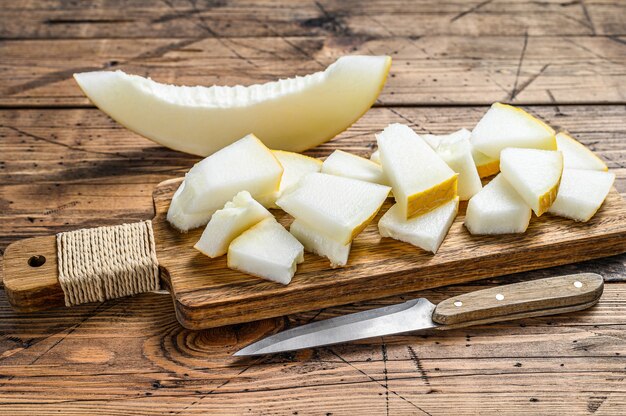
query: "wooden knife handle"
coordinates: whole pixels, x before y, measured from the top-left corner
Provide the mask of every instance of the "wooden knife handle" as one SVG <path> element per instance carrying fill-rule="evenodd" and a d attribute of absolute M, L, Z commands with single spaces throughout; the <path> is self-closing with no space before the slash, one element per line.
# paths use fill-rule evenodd
<path fill-rule="evenodd" d="M 603 291 L 603 277 L 594 273 L 583 273 L 543 279 L 501 286 L 477 291 L 446 299 L 437 305 L 433 314 L 433 321 L 442 325 L 457 327 L 516 319 L 534 316 L 550 315 L 583 309 L 591 306 L 598 301 Z"/>

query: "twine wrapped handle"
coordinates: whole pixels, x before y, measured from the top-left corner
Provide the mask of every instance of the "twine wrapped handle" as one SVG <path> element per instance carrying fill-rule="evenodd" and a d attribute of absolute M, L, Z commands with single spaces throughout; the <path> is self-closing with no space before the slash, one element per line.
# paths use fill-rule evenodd
<path fill-rule="evenodd" d="M 66 307 L 85 303 L 96 302 L 152 291 L 159 289 L 159 271 L 152 224 L 150 220 L 129 224 L 72 231 L 57 234 L 58 277 L 64 294 Z"/>

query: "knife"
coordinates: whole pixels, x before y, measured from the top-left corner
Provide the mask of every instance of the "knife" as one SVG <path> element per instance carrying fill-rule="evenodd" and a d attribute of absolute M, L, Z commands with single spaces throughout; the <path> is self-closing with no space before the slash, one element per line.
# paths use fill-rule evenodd
<path fill-rule="evenodd" d="M 308 324 L 281 332 L 258 341 L 236 352 L 234 356 L 250 356 L 276 353 L 323 346 L 388 335 L 399 334 L 435 328 L 442 330 L 523 318 L 558 314 L 585 309 L 597 303 L 603 291 L 603 277 L 594 273 L 582 273 L 542 279 L 490 288 L 452 297 L 435 305 L 424 298 L 415 299 L 403 303 L 342 316 Z"/>

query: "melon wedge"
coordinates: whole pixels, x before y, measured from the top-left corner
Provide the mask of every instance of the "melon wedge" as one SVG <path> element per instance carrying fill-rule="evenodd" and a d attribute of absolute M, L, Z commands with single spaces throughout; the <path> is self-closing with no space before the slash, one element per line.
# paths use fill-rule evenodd
<path fill-rule="evenodd" d="M 380 164 L 380 154 L 379 150 L 375 150 L 370 156 L 370 160 L 375 163 Z"/>
<path fill-rule="evenodd" d="M 546 124 L 519 108 L 495 102 L 478 123 L 472 132 L 471 141 L 477 150 L 495 159 L 499 159 L 501 150 L 508 147 L 544 149 L 548 150 L 556 150 L 556 142 L 554 130 Z"/>
<path fill-rule="evenodd" d="M 253 135 L 249 135 L 241 139 L 197 163 L 187 174 L 184 181 L 185 186 L 178 195 L 174 195 L 167 217 L 168 221 L 175 227 L 182 231 L 207 223 L 215 211 L 221 208 L 239 192 L 247 189 L 253 197 L 269 194 L 278 190 L 281 179 L 283 168 L 274 155 L 262 142 Z M 186 215 L 192 215 L 197 219 L 203 221 L 196 221 L 192 224 L 181 220 Z"/>
<path fill-rule="evenodd" d="M 232 201 L 227 202 L 223 208 L 215 212 L 211 218 L 200 239 L 193 247 L 209 257 L 214 258 L 226 254 L 229 244 L 237 237 L 247 229 L 266 218 L 273 217 L 271 213 L 251 197 L 250 192 L 242 191 L 235 196 Z"/>
<path fill-rule="evenodd" d="M 472 154 L 472 147 L 469 140 L 471 132 L 465 129 L 461 129 L 451 134 L 445 135 L 421 135 L 425 140 L 449 166 L 452 170 L 459 174 L 457 191 L 461 200 L 467 200 L 482 189 L 482 184 Z"/>
<path fill-rule="evenodd" d="M 608 169 L 607 165 L 590 150 L 582 144 L 567 134 L 562 132 L 561 132 L 556 135 L 557 147 L 563 154 L 564 169 L 582 169 L 603 171 L 607 171 Z"/>
<path fill-rule="evenodd" d="M 264 206 L 268 208 L 278 208 L 275 203 L 278 198 L 297 184 L 302 177 L 310 173 L 321 171 L 322 161 L 297 153 L 278 150 L 272 150 L 273 153 L 283 167 L 283 173 L 278 191 L 257 197 L 257 200 Z"/>
<path fill-rule="evenodd" d="M 359 180 L 321 173 L 311 173 L 302 178 L 297 187 L 280 197 L 276 203 L 279 207 L 296 219 L 305 223 L 311 228 L 343 245 L 347 244 L 371 222 L 390 192 L 390 187 Z"/>
<path fill-rule="evenodd" d="M 457 175 L 431 147 L 408 126 L 401 124 L 391 124 L 376 136 L 383 170 L 392 185 L 394 197 L 399 206 L 400 213 L 405 219 L 417 215 L 424 214 L 457 196 Z"/>
<path fill-rule="evenodd" d="M 483 178 L 495 175 L 500 171 L 499 167 L 500 163 L 499 159 L 494 158 L 490 157 L 479 151 L 472 144 L 472 157 L 476 166 L 479 177 Z"/>
<path fill-rule="evenodd" d="M 592 218 L 605 200 L 615 180 L 615 174 L 603 171 L 576 169 L 564 169 L 561 180 L 556 199 L 550 208 L 549 213 L 572 219 L 576 221 L 585 222 Z"/>
<path fill-rule="evenodd" d="M 191 87 L 162 84 L 136 75 L 130 75 L 118 70 L 113 72 L 100 71 L 74 74 L 74 78 L 88 98 L 105 113 L 129 129 L 169 148 L 203 156 L 209 155 L 248 134 L 253 133 L 261 137 L 270 148 L 283 150 L 302 151 L 329 140 L 349 126 L 370 108 L 377 98 L 385 82 L 391 63 L 391 58 L 386 56 L 346 56 L 340 58 L 323 72 L 251 86 L 233 86 Z"/>
<path fill-rule="evenodd" d="M 507 148 L 502 151 L 501 156 L 500 168 L 507 181 L 533 210 L 538 217 L 549 209 L 556 197 L 563 169 L 563 157 L 561 151 L 552 151 L 529 149 Z"/>
<path fill-rule="evenodd" d="M 378 224 L 380 235 L 383 237 L 388 237 L 409 243 L 424 250 L 435 254 L 441 245 L 451 226 L 458 212 L 459 198 L 457 197 L 435 209 L 423 215 L 408 219 L 403 218 L 401 211 L 396 203 L 383 215 Z"/>
<path fill-rule="evenodd" d="M 252 227 L 233 240 L 228 249 L 227 261 L 228 267 L 249 274 L 286 285 L 290 282 L 297 269 L 297 264 L 304 261 L 304 249 L 301 243 L 273 218 L 267 218 Z"/>
<path fill-rule="evenodd" d="M 301 221 L 296 219 L 290 226 L 290 231 L 303 245 L 305 250 L 329 259 L 332 268 L 346 266 L 351 248 L 351 242 L 347 244 L 341 244 L 334 240 L 318 232 Z"/>
<path fill-rule="evenodd" d="M 464 225 L 471 234 L 495 234 L 524 233 L 528 226 L 532 212 L 530 208 L 516 191 L 504 178 L 503 174 L 499 174 L 478 193 L 470 199 L 467 207 Z"/>
<path fill-rule="evenodd" d="M 321 172 L 333 175 L 347 177 L 384 185 L 388 185 L 388 181 L 380 165 L 367 159 L 358 156 L 341 150 L 335 150 L 331 155 L 326 158 L 322 165 Z"/>

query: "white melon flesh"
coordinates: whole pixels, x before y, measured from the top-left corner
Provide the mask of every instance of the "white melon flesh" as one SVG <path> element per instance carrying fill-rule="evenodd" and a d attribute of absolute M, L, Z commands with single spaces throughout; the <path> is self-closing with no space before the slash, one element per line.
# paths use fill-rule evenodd
<path fill-rule="evenodd" d="M 351 243 L 345 244 L 341 244 L 334 240 L 320 233 L 300 220 L 295 220 L 290 227 L 290 231 L 303 245 L 306 251 L 328 258 L 333 268 L 346 266 L 351 248 Z"/>
<path fill-rule="evenodd" d="M 386 56 L 346 56 L 340 58 L 323 72 L 251 86 L 233 86 L 191 87 L 162 84 L 136 75 L 130 75 L 118 70 L 113 72 L 103 71 L 74 74 L 74 78 L 88 98 L 105 113 L 129 129 L 170 148 L 202 156 L 207 156 L 250 133 L 258 135 L 270 148 L 294 151 L 302 151 L 327 141 L 348 127 L 370 108 L 377 98 L 385 82 L 391 63 L 391 58 Z"/>
<path fill-rule="evenodd" d="M 472 132 L 471 141 L 478 151 L 495 159 L 500 158 L 500 152 L 506 147 L 529 148 L 548 150 L 556 150 L 556 142 L 554 130 L 542 121 L 537 119 L 523 110 L 512 106 L 495 102 L 478 123 Z"/>
<path fill-rule="evenodd" d="M 171 224 L 182 231 L 207 223 L 214 212 L 221 208 L 239 192 L 243 190 L 248 190 L 253 197 L 269 194 L 278 190 L 281 179 L 283 168 L 271 151 L 258 139 L 253 135 L 249 135 L 230 145 L 197 163 L 187 174 L 184 181 L 185 185 L 179 194 L 174 196 L 167 218 Z M 196 221 L 192 224 L 181 221 L 179 213 L 172 210 L 172 206 L 182 209 L 182 214 L 189 215 L 193 214 L 194 218 L 203 220 Z"/>
<path fill-rule="evenodd" d="M 500 173 L 477 194 L 469 200 L 464 224 L 471 234 L 497 234 L 522 233 L 526 231 L 531 217 L 531 209 Z"/>
<path fill-rule="evenodd" d="M 607 171 L 608 169 L 607 165 L 589 149 L 573 138 L 565 133 L 561 132 L 556 135 L 557 145 L 558 150 L 563 153 L 564 169 L 583 169 L 590 170 Z"/>
<path fill-rule="evenodd" d="M 249 274 L 286 285 L 290 282 L 297 269 L 297 265 L 304 260 L 304 249 L 301 243 L 273 218 L 267 218 L 252 227 L 233 240 L 228 249 L 227 261 L 228 267 Z"/>
<path fill-rule="evenodd" d="M 482 189 L 482 185 L 472 154 L 472 147 L 469 140 L 471 132 L 465 129 L 462 129 L 448 135 L 425 135 L 419 136 L 426 140 L 437 153 L 448 165 L 452 170 L 459 174 L 458 179 L 457 192 L 461 200 L 467 200 Z"/>
<path fill-rule="evenodd" d="M 499 166 L 500 162 L 499 159 L 493 158 L 482 153 L 476 149 L 474 145 L 472 145 L 472 157 L 476 166 L 479 177 L 483 178 L 495 175 L 500 171 Z"/>
<path fill-rule="evenodd" d="M 380 235 L 383 237 L 389 237 L 406 242 L 430 252 L 436 253 L 448 232 L 458 212 L 459 198 L 457 197 L 452 200 L 437 208 L 423 215 L 407 219 L 403 218 L 402 214 L 397 204 L 393 206 L 383 215 L 378 224 Z"/>
<path fill-rule="evenodd" d="M 457 196 L 457 175 L 425 141 L 406 125 L 398 124 L 391 124 L 376 136 L 383 170 L 392 185 L 394 197 L 400 208 L 401 215 L 405 218 L 423 214 L 441 205 Z"/>
<path fill-rule="evenodd" d="M 322 164 L 321 172 L 333 175 L 342 176 L 379 184 L 388 185 L 388 181 L 383 172 L 382 168 L 379 164 L 350 153 L 339 150 L 335 150 Z"/>
<path fill-rule="evenodd" d="M 185 186 L 184 180 L 173 195 L 167 214 L 167 220 L 176 228 L 182 231 L 187 231 L 187 230 L 199 227 L 207 223 L 207 215 L 203 213 L 197 214 L 189 214 L 184 211 L 184 204 L 180 197 L 184 190 Z"/>
<path fill-rule="evenodd" d="M 605 200 L 613 184 L 615 178 L 615 174 L 607 172 L 593 170 L 573 169 L 564 169 L 556 199 L 550 208 L 549 212 L 556 215 L 572 219 L 578 221 L 585 222 L 592 218 Z"/>
<path fill-rule="evenodd" d="M 274 155 L 282 165 L 284 170 L 278 191 L 257 197 L 258 201 L 267 208 L 278 208 L 275 203 L 278 198 L 297 184 L 302 177 L 310 173 L 319 172 L 323 163 L 318 159 L 310 157 L 297 153 L 278 150 L 272 150 Z"/>
<path fill-rule="evenodd" d="M 370 155 L 370 160 L 375 163 L 380 164 L 380 152 L 377 150 Z"/>
<path fill-rule="evenodd" d="M 320 173 L 312 173 L 302 178 L 298 185 L 290 192 L 285 194 L 277 201 L 277 205 L 295 218 L 304 222 L 322 234 L 344 245 L 348 243 L 371 222 L 388 195 L 391 188 L 386 186 L 354 179 Z"/>
<path fill-rule="evenodd" d="M 243 190 L 235 196 L 232 201 L 227 202 L 224 207 L 213 214 L 199 241 L 195 244 L 194 248 L 206 255 L 213 258 L 226 254 L 229 245 L 233 239 L 237 237 L 246 230 L 264 219 L 272 217 L 272 214 L 259 203 L 252 198 L 249 192 Z"/>
<path fill-rule="evenodd" d="M 563 168 L 563 157 L 561 151 L 551 151 L 532 149 L 507 148 L 502 151 L 500 165 L 501 172 L 509 183 L 534 211 L 538 217 L 549 209 L 556 197 Z"/>

